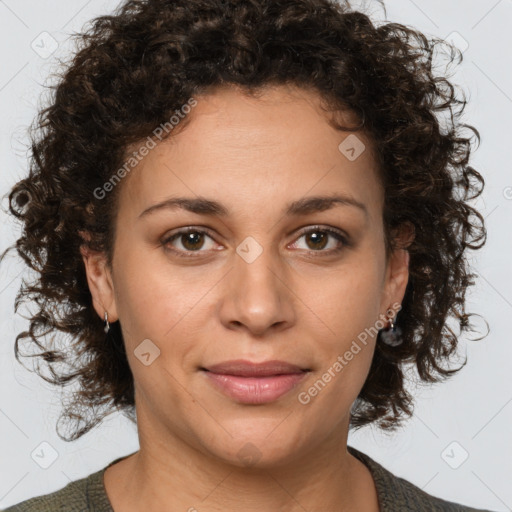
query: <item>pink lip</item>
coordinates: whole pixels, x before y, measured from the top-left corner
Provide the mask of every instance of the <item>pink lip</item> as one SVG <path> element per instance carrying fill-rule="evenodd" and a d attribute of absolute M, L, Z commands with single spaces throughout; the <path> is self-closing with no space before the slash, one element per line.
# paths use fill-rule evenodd
<path fill-rule="evenodd" d="M 281 361 L 270 361 L 263 363 L 253 363 L 242 360 L 235 360 L 211 366 L 205 369 L 205 374 L 216 388 L 231 398 L 241 403 L 250 404 L 260 404 L 272 402 L 290 391 L 304 378 L 308 371 L 294 365 Z"/>

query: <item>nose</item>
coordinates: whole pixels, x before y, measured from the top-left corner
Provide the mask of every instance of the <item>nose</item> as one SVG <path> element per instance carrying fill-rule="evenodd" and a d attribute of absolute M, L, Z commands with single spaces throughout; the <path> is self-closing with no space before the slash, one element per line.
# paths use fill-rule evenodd
<path fill-rule="evenodd" d="M 280 331 L 290 327 L 295 321 L 295 309 L 294 305 L 295 297 L 291 288 L 291 270 L 285 262 L 279 261 L 278 256 L 266 249 L 254 259 L 241 257 L 238 253 L 234 255 L 233 267 L 229 273 L 224 290 L 219 313 L 222 322 L 228 329 L 245 329 L 255 336 L 260 337 L 271 331 Z"/>

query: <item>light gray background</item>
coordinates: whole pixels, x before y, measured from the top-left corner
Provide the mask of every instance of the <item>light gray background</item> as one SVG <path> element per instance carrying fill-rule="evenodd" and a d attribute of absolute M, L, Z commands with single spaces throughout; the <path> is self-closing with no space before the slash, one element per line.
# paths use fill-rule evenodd
<path fill-rule="evenodd" d="M 479 277 L 469 296 L 468 310 L 482 314 L 490 326 L 490 334 L 481 342 L 461 339 L 460 355 L 468 354 L 468 365 L 447 383 L 417 389 L 415 416 L 398 433 L 387 435 L 372 427 L 349 436 L 349 444 L 367 453 L 394 473 L 407 479 L 431 494 L 469 505 L 499 511 L 512 510 L 512 382 L 510 370 L 512 355 L 509 321 L 512 314 L 512 272 L 510 268 L 512 249 L 510 222 L 512 215 L 512 174 L 508 151 L 511 145 L 512 91 L 512 0 L 459 0 L 450 2 L 438 0 L 387 0 L 387 20 L 413 26 L 428 35 L 452 39 L 464 53 L 464 61 L 453 70 L 452 80 L 466 92 L 469 101 L 464 120 L 481 131 L 482 143 L 472 158 L 472 165 L 484 175 L 486 182 L 485 196 L 476 202 L 486 218 L 489 237 L 486 246 L 472 258 Z M 60 392 L 18 364 L 14 357 L 13 347 L 15 335 L 26 327 L 27 321 L 13 313 L 14 297 L 21 283 L 22 263 L 11 256 L 0 268 L 0 509 L 26 499 L 56 490 L 103 467 L 115 458 L 138 450 L 138 442 L 134 426 L 120 415 L 115 415 L 74 443 L 66 443 L 56 435 L 55 424 L 60 408 Z M 4 209 L 7 204 L 5 195 L 14 182 L 24 176 L 27 168 L 27 142 L 25 131 L 35 115 L 44 87 L 59 58 L 68 59 L 71 46 L 69 35 L 95 16 L 111 12 L 118 2 L 111 0 L 0 0 L 1 55 L 0 78 L 0 192 Z M 0 211 L 0 251 L 15 241 L 18 229 L 9 216 Z M 39 466 L 30 456 L 35 450 L 49 458 L 50 450 L 42 442 L 48 442 L 59 455 L 47 470 Z M 374 20 L 384 20 L 383 12 L 376 2 L 352 3 L 373 13 Z M 44 53 L 52 50 L 51 37 L 59 44 L 51 56 Z M 456 470 L 451 467 L 459 464 L 467 452 L 468 457 Z M 480 329 L 485 332 L 484 322 L 479 322 Z"/>

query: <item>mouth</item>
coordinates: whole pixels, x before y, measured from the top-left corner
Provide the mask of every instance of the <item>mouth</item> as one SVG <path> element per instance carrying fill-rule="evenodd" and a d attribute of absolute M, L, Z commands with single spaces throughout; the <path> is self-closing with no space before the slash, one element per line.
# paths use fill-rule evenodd
<path fill-rule="evenodd" d="M 289 392 L 299 384 L 311 370 L 307 368 L 302 368 L 296 365 L 282 361 L 271 361 L 260 363 L 255 363 L 243 360 L 235 360 L 200 368 L 214 388 L 235 401 L 244 404 L 263 404 L 273 402 Z"/>

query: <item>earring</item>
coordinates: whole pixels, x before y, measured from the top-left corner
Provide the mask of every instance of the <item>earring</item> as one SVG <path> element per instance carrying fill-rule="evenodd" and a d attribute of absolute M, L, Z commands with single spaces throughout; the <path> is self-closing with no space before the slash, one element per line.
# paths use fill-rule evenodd
<path fill-rule="evenodd" d="M 106 325 L 105 324 L 104 331 L 106 333 L 108 333 L 110 326 L 108 320 L 108 314 L 105 310 L 104 317 L 105 321 Z"/>
<path fill-rule="evenodd" d="M 386 344 L 394 347 L 400 345 L 403 341 L 401 337 L 402 331 L 399 327 L 394 324 L 392 318 L 390 318 L 390 326 L 380 331 L 381 341 Z"/>

